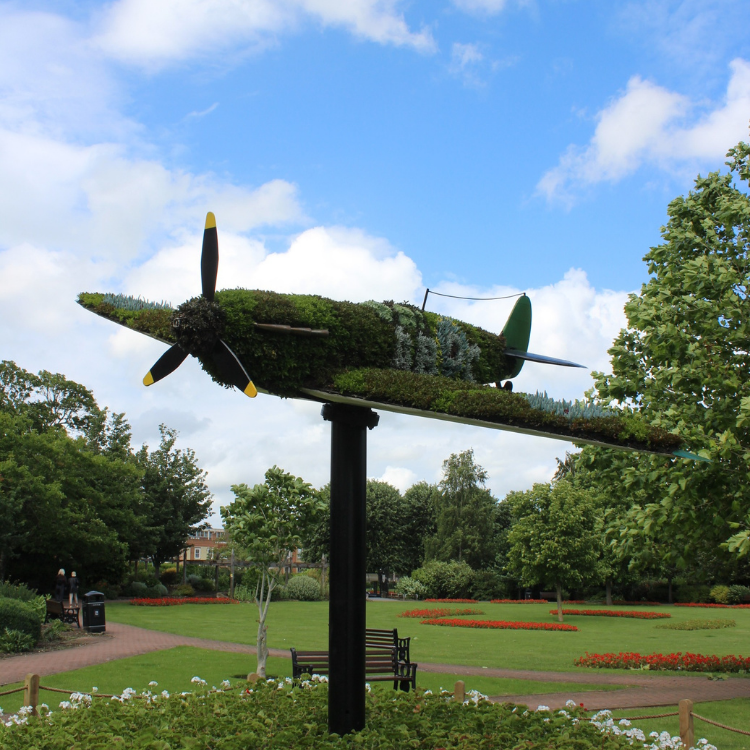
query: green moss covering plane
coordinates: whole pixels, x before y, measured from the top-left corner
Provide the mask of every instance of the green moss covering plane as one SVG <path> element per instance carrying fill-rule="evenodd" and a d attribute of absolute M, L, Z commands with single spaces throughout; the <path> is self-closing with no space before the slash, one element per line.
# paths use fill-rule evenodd
<path fill-rule="evenodd" d="M 577 364 L 527 352 L 531 326 L 531 302 L 525 295 L 519 298 L 501 334 L 494 334 L 472 325 L 420 309 L 407 303 L 340 302 L 313 295 L 293 295 L 242 289 L 215 291 L 218 263 L 218 240 L 214 214 L 207 214 L 201 261 L 202 294 L 175 308 L 120 295 L 82 293 L 78 303 L 94 313 L 171 345 L 143 379 L 146 386 L 158 382 L 176 369 L 189 354 L 198 358 L 204 370 L 217 382 L 254 397 L 258 391 L 284 397 L 351 404 L 577 442 L 694 458 L 680 449 L 681 437 L 646 423 L 640 416 L 581 402 L 558 402 L 544 395 L 513 393 L 510 380 L 519 374 L 526 360 L 576 368 Z"/>

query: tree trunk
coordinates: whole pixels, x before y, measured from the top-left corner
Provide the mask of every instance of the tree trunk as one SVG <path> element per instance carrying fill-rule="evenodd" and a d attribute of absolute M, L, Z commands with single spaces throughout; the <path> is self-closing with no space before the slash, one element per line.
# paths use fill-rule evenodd
<path fill-rule="evenodd" d="M 160 567 L 161 563 L 159 560 L 158 562 L 154 560 L 153 562 L 155 579 L 156 578 L 158 582 L 160 579 Z"/>
<path fill-rule="evenodd" d="M 562 588 L 561 583 L 556 583 L 556 592 L 558 612 L 558 620 L 561 624 L 563 621 L 562 593 Z"/>
<path fill-rule="evenodd" d="M 668 579 L 668 603 L 671 604 L 673 603 L 673 598 L 672 579 L 670 576 Z"/>
<path fill-rule="evenodd" d="M 5 554 L 2 552 L 0 552 L 0 582 L 5 581 Z"/>
<path fill-rule="evenodd" d="M 230 598 L 234 598 L 235 592 L 235 558 L 234 547 L 231 551 L 230 568 Z"/>
<path fill-rule="evenodd" d="M 186 547 L 183 553 L 183 581 L 182 579 L 183 584 L 187 584 L 187 568 L 188 552 Z"/>
<path fill-rule="evenodd" d="M 273 585 L 267 571 L 261 571 L 261 578 L 256 589 L 256 602 L 259 611 L 258 630 L 256 644 L 256 653 L 257 661 L 256 674 L 260 677 L 265 679 L 266 675 L 266 665 L 268 654 L 266 617 L 270 603 Z M 268 580 L 267 590 L 265 585 Z"/>
<path fill-rule="evenodd" d="M 612 604 L 612 582 L 609 578 L 606 582 L 606 604 L 611 607 Z"/>
<path fill-rule="evenodd" d="M 134 574 L 137 578 L 138 570 L 138 559 L 135 560 Z"/>

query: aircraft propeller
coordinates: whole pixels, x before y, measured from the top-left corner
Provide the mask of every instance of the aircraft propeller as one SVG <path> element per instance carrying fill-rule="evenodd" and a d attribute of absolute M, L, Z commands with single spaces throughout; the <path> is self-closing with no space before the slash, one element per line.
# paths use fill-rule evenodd
<path fill-rule="evenodd" d="M 143 380 L 144 385 L 149 386 L 170 374 L 191 354 L 195 356 L 210 356 L 225 380 L 236 387 L 249 397 L 256 397 L 257 391 L 250 377 L 235 354 L 221 337 L 224 325 L 224 314 L 214 300 L 219 258 L 218 242 L 215 215 L 208 211 L 204 231 L 201 260 L 202 295 L 181 305 L 172 317 L 172 328 L 178 342 L 171 347 L 152 367 Z"/>

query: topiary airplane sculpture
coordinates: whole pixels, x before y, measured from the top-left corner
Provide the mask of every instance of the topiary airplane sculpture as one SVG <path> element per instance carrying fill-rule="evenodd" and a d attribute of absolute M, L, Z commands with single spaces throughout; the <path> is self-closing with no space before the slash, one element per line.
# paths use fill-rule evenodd
<path fill-rule="evenodd" d="M 528 296 L 519 297 L 501 335 L 406 304 L 340 302 L 313 295 L 293 295 L 242 289 L 215 291 L 219 257 L 215 216 L 208 212 L 204 232 L 201 265 L 202 294 L 173 309 L 167 303 L 154 303 L 120 295 L 82 293 L 78 300 L 83 307 L 103 317 L 172 345 L 145 375 L 144 384 L 150 386 L 173 372 L 191 354 L 216 382 L 254 397 L 258 391 L 284 397 L 350 404 L 571 441 L 692 458 L 698 457 L 679 449 L 682 438 L 645 422 L 639 415 L 581 402 L 556 401 L 542 394 L 513 393 L 510 380 L 519 374 L 526 360 L 576 368 L 577 364 L 527 352 L 531 326 L 531 304 Z"/>

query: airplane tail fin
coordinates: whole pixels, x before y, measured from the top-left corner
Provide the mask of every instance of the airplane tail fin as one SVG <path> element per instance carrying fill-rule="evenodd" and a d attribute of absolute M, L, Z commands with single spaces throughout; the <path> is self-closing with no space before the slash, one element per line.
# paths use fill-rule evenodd
<path fill-rule="evenodd" d="M 525 295 L 518 298 L 504 327 L 502 333 L 506 341 L 506 349 L 521 353 L 527 352 L 529 343 L 532 319 L 532 312 L 530 298 Z M 506 377 L 514 379 L 520 372 L 524 363 L 523 359 L 515 357 L 512 359 L 513 369 Z"/>

